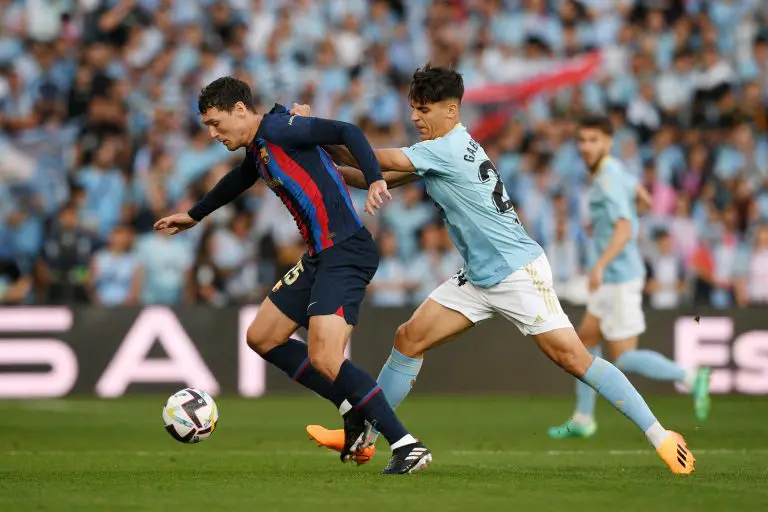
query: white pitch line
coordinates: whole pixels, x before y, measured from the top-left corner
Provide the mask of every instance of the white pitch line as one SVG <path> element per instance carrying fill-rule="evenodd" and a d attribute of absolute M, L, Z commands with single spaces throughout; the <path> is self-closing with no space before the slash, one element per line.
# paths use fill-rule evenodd
<path fill-rule="evenodd" d="M 454 455 L 465 456 L 489 455 L 508 456 L 539 456 L 543 455 L 556 457 L 563 456 L 601 455 L 620 456 L 655 455 L 655 451 L 648 449 L 636 449 L 634 450 L 549 450 L 545 451 L 521 450 L 454 450 L 449 453 Z M 693 451 L 697 455 L 764 455 L 768 454 L 768 449 L 699 449 Z"/>
<path fill-rule="evenodd" d="M 547 456 L 552 457 L 595 455 L 622 456 L 637 456 L 656 455 L 653 450 L 632 449 L 634 450 L 545 450 L 540 451 L 530 450 L 452 450 L 447 453 L 456 456 L 488 456 L 486 455 L 517 457 Z M 101 450 L 67 451 L 43 451 L 21 450 L 0 451 L 0 454 L 11 456 L 79 456 L 100 455 L 155 456 L 179 456 L 194 455 L 199 453 L 193 449 L 186 451 L 182 449 L 177 451 L 164 450 L 156 451 Z M 311 450 L 217 450 L 204 452 L 206 456 L 217 455 L 264 456 L 284 455 L 289 456 L 324 455 L 328 450 L 315 449 Z M 693 452 L 697 455 L 768 455 L 768 449 L 700 449 Z"/>

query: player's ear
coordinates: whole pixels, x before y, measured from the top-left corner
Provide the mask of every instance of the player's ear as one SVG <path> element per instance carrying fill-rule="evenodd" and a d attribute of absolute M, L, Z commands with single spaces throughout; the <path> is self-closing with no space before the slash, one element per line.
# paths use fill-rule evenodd
<path fill-rule="evenodd" d="M 238 101 L 235 105 L 235 113 L 241 118 L 245 117 L 246 112 L 247 110 L 244 103 L 240 101 Z"/>
<path fill-rule="evenodd" d="M 448 118 L 451 119 L 456 119 L 458 116 L 459 108 L 457 103 L 456 103 L 451 102 L 448 106 Z"/>

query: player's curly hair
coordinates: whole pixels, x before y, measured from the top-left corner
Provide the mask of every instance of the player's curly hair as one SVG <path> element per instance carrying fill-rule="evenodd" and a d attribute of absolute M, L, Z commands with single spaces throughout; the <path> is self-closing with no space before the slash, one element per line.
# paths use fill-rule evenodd
<path fill-rule="evenodd" d="M 201 115 L 211 108 L 215 108 L 221 111 L 230 112 L 233 110 L 237 102 L 242 102 L 249 110 L 254 111 L 254 100 L 250 86 L 246 82 L 230 76 L 227 76 L 216 79 L 201 90 L 198 100 L 198 109 Z"/>
<path fill-rule="evenodd" d="M 462 74 L 453 69 L 444 67 L 434 67 L 428 64 L 423 67 L 416 70 L 413 75 L 408 95 L 410 101 L 416 104 L 425 104 L 434 103 L 449 99 L 455 99 L 461 102 L 464 92 L 464 86 Z"/>

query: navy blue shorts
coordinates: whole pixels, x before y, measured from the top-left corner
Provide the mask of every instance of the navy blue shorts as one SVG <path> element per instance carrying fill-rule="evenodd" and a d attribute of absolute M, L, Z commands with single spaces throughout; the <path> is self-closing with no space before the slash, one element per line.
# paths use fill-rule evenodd
<path fill-rule="evenodd" d="M 302 327 L 308 328 L 309 317 L 314 316 L 335 314 L 345 319 L 348 325 L 356 325 L 361 302 L 364 297 L 366 288 L 377 271 L 379 260 L 378 247 L 367 229 L 362 228 L 351 237 L 313 256 L 305 254 L 300 261 L 277 282 L 268 296 L 280 311 Z"/>

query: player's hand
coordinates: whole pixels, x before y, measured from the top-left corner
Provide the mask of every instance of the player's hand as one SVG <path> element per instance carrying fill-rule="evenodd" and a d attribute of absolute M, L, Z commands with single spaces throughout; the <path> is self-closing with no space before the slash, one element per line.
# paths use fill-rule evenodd
<path fill-rule="evenodd" d="M 297 115 L 303 117 L 311 117 L 311 108 L 309 104 L 303 104 L 293 103 L 293 105 L 289 112 L 289 113 L 293 115 Z"/>
<path fill-rule="evenodd" d="M 375 182 L 370 185 L 366 201 L 365 210 L 368 213 L 372 216 L 375 216 L 375 210 L 380 208 L 380 207 L 384 202 L 383 196 L 391 200 L 392 198 L 387 186 L 386 181 L 382 179 Z"/>
<path fill-rule="evenodd" d="M 154 229 L 157 231 L 167 231 L 167 234 L 174 235 L 186 230 L 195 226 L 198 222 L 191 218 L 188 213 L 177 213 L 163 218 L 157 221 L 154 225 Z"/>
<path fill-rule="evenodd" d="M 588 282 L 588 286 L 589 292 L 594 292 L 599 289 L 602 284 L 603 280 L 603 272 L 604 270 L 601 264 L 596 264 L 593 268 L 589 274 Z"/>

